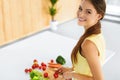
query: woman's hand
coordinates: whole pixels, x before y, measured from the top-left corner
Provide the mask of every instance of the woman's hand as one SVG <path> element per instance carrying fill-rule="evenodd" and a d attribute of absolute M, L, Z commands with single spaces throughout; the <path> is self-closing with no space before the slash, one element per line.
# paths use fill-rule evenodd
<path fill-rule="evenodd" d="M 63 73 L 63 78 L 66 80 L 72 80 L 72 73 L 68 71 Z"/>
<path fill-rule="evenodd" d="M 72 70 L 72 68 L 62 67 L 60 68 L 56 71 L 60 74 L 62 74 L 66 72 L 71 72 Z"/>

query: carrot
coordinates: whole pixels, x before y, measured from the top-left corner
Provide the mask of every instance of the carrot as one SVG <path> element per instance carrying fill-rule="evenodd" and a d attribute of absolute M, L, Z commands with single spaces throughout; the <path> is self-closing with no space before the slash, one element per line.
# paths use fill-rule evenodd
<path fill-rule="evenodd" d="M 62 66 L 61 64 L 51 63 L 47 63 L 49 64 L 48 67 L 54 68 L 58 68 Z"/>
<path fill-rule="evenodd" d="M 48 63 L 49 65 L 52 64 L 57 64 L 55 63 L 50 63 L 52 62 Z"/>

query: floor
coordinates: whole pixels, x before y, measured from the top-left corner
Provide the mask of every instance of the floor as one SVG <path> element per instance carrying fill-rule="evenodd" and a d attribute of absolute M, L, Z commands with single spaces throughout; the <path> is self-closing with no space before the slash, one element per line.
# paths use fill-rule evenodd
<path fill-rule="evenodd" d="M 107 62 L 103 68 L 105 76 L 105 80 L 120 80 L 120 64 L 119 59 L 120 61 L 120 35 L 119 37 L 120 31 L 120 23 L 115 23 L 104 20 L 102 22 L 101 20 L 102 26 L 102 30 L 106 41 L 107 49 L 114 51 L 116 54 Z M 83 28 L 82 27 L 77 25 L 77 19 L 74 19 L 68 22 L 66 22 L 63 24 L 58 25 L 58 29 L 55 31 L 53 31 L 64 36 L 78 40 L 81 35 L 83 31 Z"/>

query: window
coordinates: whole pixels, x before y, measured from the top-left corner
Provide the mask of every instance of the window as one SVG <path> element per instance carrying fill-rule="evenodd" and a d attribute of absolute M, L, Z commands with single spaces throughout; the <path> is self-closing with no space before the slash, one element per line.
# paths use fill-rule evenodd
<path fill-rule="evenodd" d="M 120 1 L 118 0 L 107 0 L 107 4 L 110 5 L 116 6 L 120 7 Z"/>
<path fill-rule="evenodd" d="M 107 8 L 106 13 L 108 14 L 115 15 L 119 15 L 120 17 L 120 0 L 107 0 Z"/>
<path fill-rule="evenodd" d="M 106 1 L 107 5 L 106 10 L 105 20 L 107 20 L 115 22 L 120 23 L 120 0 L 108 0 Z"/>

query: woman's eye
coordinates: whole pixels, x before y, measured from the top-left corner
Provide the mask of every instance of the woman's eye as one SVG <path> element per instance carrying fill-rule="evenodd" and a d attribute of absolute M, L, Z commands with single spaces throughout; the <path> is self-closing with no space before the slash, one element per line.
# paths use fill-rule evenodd
<path fill-rule="evenodd" d="M 79 7 L 79 11 L 82 11 L 82 9 L 83 8 Z"/>
<path fill-rule="evenodd" d="M 89 11 L 86 12 L 89 14 L 91 14 L 91 12 Z"/>

